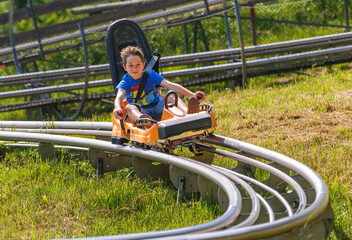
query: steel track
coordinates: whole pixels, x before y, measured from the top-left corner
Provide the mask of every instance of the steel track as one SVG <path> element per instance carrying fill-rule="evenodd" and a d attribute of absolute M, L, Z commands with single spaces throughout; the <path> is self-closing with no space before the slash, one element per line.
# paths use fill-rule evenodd
<path fill-rule="evenodd" d="M 352 57 L 348 52 L 351 51 L 351 47 L 337 47 L 337 48 L 321 50 L 307 53 L 300 53 L 283 56 L 248 61 L 247 64 L 250 68 L 247 73 L 248 77 L 253 77 L 263 75 L 293 71 L 311 67 L 312 66 L 321 66 L 340 63 L 350 61 Z M 185 81 L 179 83 L 184 86 L 195 86 L 203 84 L 235 80 L 240 80 L 243 74 L 239 71 L 242 65 L 238 62 L 233 63 L 221 64 L 211 66 L 164 72 L 163 76 L 167 78 L 187 76 L 195 75 L 199 74 L 212 73 L 212 75 L 202 77 L 198 76 L 193 79 Z M 15 85 L 24 82 L 43 82 L 61 79 L 77 77 L 82 75 L 83 68 L 70 68 L 72 69 L 57 70 L 45 72 L 15 75 L 3 77 L 0 77 L 0 85 Z M 84 84 L 82 83 L 76 83 L 57 86 L 51 86 L 12 91 L 0 93 L 0 99 L 25 96 L 30 96 L 47 93 L 68 91 L 82 89 Z M 74 97 L 68 97 L 53 99 L 41 99 L 34 102 L 28 102 L 10 105 L 4 105 L 0 106 L 0 112 L 39 107 L 80 101 L 82 96 L 76 96 Z M 111 85 L 111 79 L 90 81 L 87 87 L 92 88 Z M 111 91 L 106 93 L 95 93 L 88 96 L 88 100 L 111 98 L 115 97 Z M 93 75 L 106 74 L 108 66 L 105 65 L 90 66 L 90 71 L 94 71 Z M 180 59 L 169 57 L 165 61 L 166 63 L 175 64 Z M 198 59 L 208 59 L 203 56 L 212 56 L 216 57 L 217 52 L 215 50 L 214 55 L 204 54 Z M 184 60 L 190 58 L 190 56 L 184 56 Z M 316 59 L 311 60 L 314 56 Z M 299 61 L 305 59 L 305 61 Z"/>
<path fill-rule="evenodd" d="M 81 101 L 82 97 L 81 95 L 78 96 L 68 97 L 53 99 L 45 99 L 32 102 L 26 102 L 17 104 L 1 105 L 0 106 L 0 112 L 4 112 L 11 111 L 26 109 L 41 107 L 50 106 L 64 105 L 70 103 Z M 96 100 L 107 99 L 116 97 L 116 93 L 114 92 L 104 92 L 102 93 L 98 93 L 88 94 L 86 100 Z"/>
<path fill-rule="evenodd" d="M 153 232 L 88 238 L 87 239 L 215 239 L 297 239 L 311 237 L 308 239 L 326 239 L 332 229 L 333 223 L 333 215 L 329 202 L 328 190 L 324 182 L 312 169 L 293 159 L 275 152 L 237 140 L 215 135 L 206 137 L 203 141 L 196 144 L 198 154 L 192 158 L 188 158 L 127 145 L 114 145 L 107 141 L 57 135 L 51 134 L 69 134 L 90 135 L 100 137 L 104 136 L 110 138 L 112 124 L 107 122 L 102 123 L 92 122 L 9 122 L 0 122 L 0 140 L 32 143 L 39 142 L 38 147 L 46 152 L 54 145 L 63 145 L 88 150 L 88 159 L 92 162 L 98 162 L 97 156 L 110 164 L 121 164 L 114 170 L 127 166 L 132 166 L 137 174 L 142 174 L 140 166 L 150 173 L 154 172 L 164 176 L 165 172 L 148 168 L 148 163 L 157 161 L 166 166 L 166 175 L 170 177 L 175 186 L 180 186 L 178 180 L 182 180 L 184 185 L 177 190 L 182 193 L 200 192 L 201 196 L 220 204 L 224 212 L 222 216 L 210 222 L 204 224 L 177 229 Z M 209 164 L 214 153 L 234 160 L 234 168 L 228 169 Z M 255 171 L 261 171 L 270 174 L 269 178 L 264 180 L 255 179 Z M 105 153 L 113 153 L 119 156 L 111 159 Z"/>

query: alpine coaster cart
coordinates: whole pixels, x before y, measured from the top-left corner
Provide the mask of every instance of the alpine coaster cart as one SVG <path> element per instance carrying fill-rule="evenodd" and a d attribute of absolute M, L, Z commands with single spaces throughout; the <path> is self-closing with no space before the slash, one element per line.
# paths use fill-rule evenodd
<path fill-rule="evenodd" d="M 169 152 L 177 148 L 190 146 L 194 145 L 195 141 L 203 138 L 213 133 L 216 126 L 216 122 L 214 117 L 211 113 L 212 106 L 208 104 L 199 104 L 199 112 L 190 114 L 185 113 L 178 108 L 178 97 L 175 92 L 171 91 L 165 95 L 165 106 L 161 120 L 157 122 L 151 119 L 140 119 L 135 122 L 126 114 L 125 107 L 128 101 L 124 99 L 123 108 L 123 112 L 124 116 L 122 120 L 118 120 L 113 115 L 112 143 L 121 144 L 131 142 L 136 145 L 147 148 L 155 148 L 164 151 Z M 123 19 L 115 22 L 109 26 L 106 38 L 108 55 L 112 80 L 115 89 L 125 73 L 120 53 L 122 49 L 128 46 L 136 46 L 142 49 L 145 56 L 146 68 L 144 74 L 148 74 L 151 68 L 159 73 L 159 61 L 160 55 L 151 53 L 150 47 L 145 35 L 137 23 L 131 20 Z M 175 99 L 175 104 L 167 104 L 167 100 L 173 94 Z"/>

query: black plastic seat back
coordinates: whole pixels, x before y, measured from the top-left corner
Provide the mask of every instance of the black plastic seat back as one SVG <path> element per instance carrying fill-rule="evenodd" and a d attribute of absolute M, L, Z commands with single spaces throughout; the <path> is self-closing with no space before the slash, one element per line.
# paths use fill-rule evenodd
<path fill-rule="evenodd" d="M 144 54 L 146 65 L 152 57 L 152 55 L 148 41 L 144 33 L 138 24 L 132 20 L 127 19 L 124 19 L 113 22 L 108 29 L 106 38 L 108 58 L 109 59 L 110 69 L 114 90 L 118 84 L 121 80 L 123 76 L 126 72 L 123 68 L 123 65 L 120 53 L 122 49 L 128 46 L 137 46 L 141 48 Z"/>

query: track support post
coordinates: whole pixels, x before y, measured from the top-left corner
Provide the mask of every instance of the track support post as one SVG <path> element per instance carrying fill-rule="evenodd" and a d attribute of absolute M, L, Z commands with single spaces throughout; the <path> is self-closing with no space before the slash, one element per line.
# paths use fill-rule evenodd
<path fill-rule="evenodd" d="M 154 178 L 168 179 L 169 177 L 168 168 L 169 170 L 169 165 L 157 162 L 153 162 L 153 161 L 135 156 L 133 156 L 132 165 L 133 168 L 135 173 L 137 174 L 139 178 L 143 179 Z"/>
<path fill-rule="evenodd" d="M 97 179 L 104 174 L 103 163 L 104 159 L 102 158 L 97 158 L 96 161 L 96 179 Z"/>
<path fill-rule="evenodd" d="M 48 160 L 52 159 L 54 156 L 54 151 L 55 151 L 53 143 L 47 143 L 39 142 L 38 150 L 39 154 L 41 157 L 41 159 L 45 161 Z"/>
<path fill-rule="evenodd" d="M 198 187 L 198 179 L 199 175 L 195 174 L 192 173 L 186 170 L 170 165 L 169 172 L 170 178 L 172 183 L 176 189 L 179 189 L 179 182 L 182 177 L 184 180 L 183 185 L 183 189 L 182 189 L 184 194 L 191 195 L 195 194 L 199 192 Z"/>
<path fill-rule="evenodd" d="M 96 169 L 98 165 L 97 160 L 98 159 L 103 159 L 103 164 L 102 162 L 101 168 L 104 173 L 112 171 L 116 171 L 121 169 L 126 168 L 132 167 L 132 159 L 130 156 L 126 156 L 118 154 L 109 154 L 102 150 L 92 149 L 94 148 L 89 148 L 88 155 L 88 159 L 91 165 Z"/>
<path fill-rule="evenodd" d="M 177 197 L 177 203 L 178 205 L 179 201 L 181 190 L 183 194 L 184 191 L 186 178 L 181 176 L 181 177 L 178 178 Z"/>

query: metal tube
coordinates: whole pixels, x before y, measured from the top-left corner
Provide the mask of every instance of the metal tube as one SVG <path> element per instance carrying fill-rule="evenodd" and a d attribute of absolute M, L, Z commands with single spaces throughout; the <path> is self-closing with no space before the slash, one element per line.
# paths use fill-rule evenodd
<path fill-rule="evenodd" d="M 266 200 L 259 194 L 257 194 L 257 196 L 260 200 L 267 211 L 269 216 L 269 222 L 273 222 L 275 219 L 274 213 L 272 209 Z"/>
<path fill-rule="evenodd" d="M 293 61 L 302 60 L 315 57 L 325 57 L 328 55 L 344 54 L 348 52 L 352 51 L 352 46 L 347 46 L 345 47 L 341 47 L 310 52 L 300 53 L 289 55 L 268 58 L 249 61 L 246 63 L 247 67 L 263 67 L 277 63 L 283 63 Z M 226 71 L 230 70 L 239 69 L 242 67 L 242 63 L 231 63 L 202 67 L 186 69 L 174 71 L 164 72 L 163 75 L 166 78 L 194 75 L 203 73 Z M 57 86 L 51 86 L 32 89 L 28 89 L 5 92 L 0 93 L 0 99 L 14 97 L 24 96 L 37 94 L 42 93 L 58 92 L 62 91 L 73 90 L 81 89 L 84 83 L 77 83 L 73 84 L 69 84 Z M 89 82 L 89 88 L 111 85 L 111 79 L 101 80 L 93 81 Z M 16 77 L 20 77 L 17 74 Z"/>
<path fill-rule="evenodd" d="M 327 46 L 333 43 L 331 41 L 352 38 L 352 32 L 347 32 L 349 33 L 344 33 L 325 36 L 288 41 L 278 43 L 268 44 L 256 46 L 250 46 L 245 48 L 246 53 L 254 53 L 260 51 L 268 50 L 273 49 L 282 49 L 284 52 L 286 47 L 298 46 L 308 44 L 321 43 L 325 43 Z M 35 79 L 47 77 L 65 75 L 70 74 L 83 73 L 85 68 L 83 67 L 79 67 L 77 68 L 72 68 L 35 73 L 29 73 L 6 76 L 0 77 L 0 82 L 30 79 Z M 160 59 L 161 63 L 170 63 L 180 61 L 190 60 L 204 58 L 210 58 L 218 56 L 231 55 L 236 54 L 240 54 L 240 48 L 235 48 L 233 49 L 229 49 L 206 52 L 197 53 L 163 57 Z M 100 65 L 94 65 L 89 67 L 90 72 L 94 72 L 98 71 L 109 70 L 109 64 L 102 64 Z M 302 48 L 306 48 L 306 46 L 302 46 Z M 297 47 L 296 51 L 300 51 Z M 253 58 L 256 54 L 252 55 Z"/>
<path fill-rule="evenodd" d="M 332 41 L 337 40 L 348 38 L 352 38 L 352 31 L 347 33 L 343 33 L 324 36 L 308 38 L 296 40 L 287 41 L 276 43 L 266 44 L 255 46 L 251 46 L 245 47 L 245 53 L 249 53 L 267 50 L 274 49 L 280 49 L 288 47 L 304 45 L 325 42 L 323 43 L 331 44 Z M 234 54 L 240 54 L 240 48 L 233 48 L 231 49 L 220 50 L 214 51 L 180 55 L 174 56 L 170 56 L 161 58 L 162 63 L 188 60 L 211 57 Z"/>
<path fill-rule="evenodd" d="M 5 128 L 19 129 L 21 128 L 32 129 L 30 128 L 39 129 L 79 129 L 98 130 L 102 130 L 111 131 L 112 129 L 112 123 L 110 122 L 81 122 L 71 121 L 73 122 L 67 121 L 32 121 L 0 121 L 0 129 Z"/>
<path fill-rule="evenodd" d="M 280 23 L 290 24 L 303 25 L 320 27 L 324 27 L 339 28 L 343 28 L 348 29 L 352 28 L 351 26 L 342 25 L 332 24 L 324 24 L 320 23 L 304 22 L 296 21 L 284 20 L 280 20 L 261 18 L 256 18 L 257 21 L 269 22 Z M 243 20 L 248 20 L 251 18 L 247 17 L 243 17 Z"/>
<path fill-rule="evenodd" d="M 255 166 L 268 172 L 278 177 L 289 184 L 296 192 L 299 199 L 299 205 L 297 211 L 298 212 L 305 208 L 307 203 L 307 199 L 304 191 L 300 185 L 288 175 L 278 169 L 266 164 L 255 160 L 245 156 L 224 150 L 218 148 L 208 147 L 207 147 L 203 149 L 205 149 L 208 151 L 239 161 L 250 165 Z"/>
<path fill-rule="evenodd" d="M 228 178 L 235 183 L 240 185 L 246 192 L 251 199 L 252 209 L 252 210 L 249 216 L 242 222 L 234 226 L 234 227 L 239 228 L 245 226 L 253 225 L 259 216 L 260 212 L 260 206 L 259 201 L 260 201 L 256 194 L 256 193 L 252 187 L 244 181 L 238 176 L 227 171 L 227 169 L 221 168 L 217 166 L 211 165 L 206 164 L 192 159 L 186 159 L 188 160 L 201 165 L 212 169 L 222 174 Z M 181 158 L 183 157 L 178 156 Z"/>
<path fill-rule="evenodd" d="M 98 150 L 102 150 L 119 153 L 128 156 L 134 156 L 175 166 L 198 174 L 210 180 L 222 188 L 228 197 L 229 203 L 226 212 L 218 218 L 212 221 L 203 224 L 176 229 L 152 232 L 120 235 L 101 237 L 96 239 L 141 239 L 171 236 L 206 231 L 212 231 L 226 227 L 234 221 L 237 217 L 236 213 L 240 204 L 240 197 L 236 194 L 238 191 L 235 185 L 227 178 L 217 172 L 193 162 L 171 155 L 159 152 L 137 148 L 130 146 L 126 146 L 109 144 L 105 141 L 84 138 L 39 134 L 32 133 L 0 132 L 0 139 L 12 141 L 23 141 L 49 143 L 82 147 L 90 147 Z"/>
<path fill-rule="evenodd" d="M 139 17 L 132 19 L 138 23 L 152 20 L 184 12 L 190 11 L 204 7 L 204 2 L 199 2 L 201 3 L 196 3 L 183 6 L 165 11 L 160 12 Z M 73 33 L 47 39 L 42 39 L 42 45 L 48 45 L 68 40 L 77 38 L 81 37 L 79 31 Z M 86 35 L 96 34 L 98 32 L 106 32 L 110 24 L 105 25 L 85 30 Z M 16 51 L 22 51 L 27 50 L 30 48 L 38 48 L 38 42 L 32 42 L 26 44 L 20 45 L 16 47 Z M 11 48 L 0 49 L 0 56 L 8 54 L 12 52 Z M 214 5 L 222 2 L 223 0 L 208 0 L 208 5 Z M 226 1 L 232 1 L 230 0 L 225 0 Z"/>
<path fill-rule="evenodd" d="M 243 221 L 238 224 L 234 225 L 229 228 L 241 228 L 241 227 L 253 225 L 257 220 L 260 214 L 260 199 L 252 187 L 247 183 L 237 176 L 226 172 L 226 170 L 215 167 L 219 173 L 220 173 L 227 177 L 232 181 L 235 183 L 240 185 L 246 192 L 250 198 L 251 199 L 252 209 L 250 215 Z M 213 168 L 213 167 L 214 166 L 210 167 Z"/>
<path fill-rule="evenodd" d="M 80 73 L 84 73 L 85 71 L 85 67 L 79 67 L 75 68 L 71 68 L 56 70 L 45 71 L 41 72 L 31 73 L 19 74 L 8 76 L 0 77 L 0 82 L 9 81 L 22 80 L 31 79 L 35 79 L 47 77 L 51 77 L 58 76 L 75 74 Z M 89 71 L 92 72 L 107 70 L 109 70 L 109 65 L 107 64 L 100 64 L 102 65 L 97 65 L 89 66 Z"/>
<path fill-rule="evenodd" d="M 294 227 L 302 226 L 309 219 L 311 221 L 324 212 L 329 202 L 329 196 L 327 187 L 319 176 L 307 166 L 284 155 L 244 142 L 220 136 L 215 135 L 206 138 L 206 142 L 227 147 L 232 149 L 241 150 L 251 155 L 275 162 L 280 165 L 285 167 L 299 174 L 309 182 L 313 187 L 316 194 L 316 197 L 313 203 L 305 209 L 289 218 L 283 218 L 276 221 L 271 224 L 272 228 L 269 230 L 269 224 L 263 224 L 240 229 L 225 234 L 232 237 L 239 236 L 246 238 L 258 236 L 262 237 L 273 232 L 282 232 Z M 209 237 L 211 237 L 211 233 L 209 233 Z"/>
<path fill-rule="evenodd" d="M 0 95 L 0 99 L 12 97 L 26 96 L 31 95 L 46 93 L 58 92 L 65 91 L 82 89 L 85 83 L 81 82 L 81 83 L 68 84 L 56 86 L 38 87 L 40 88 L 29 89 L 17 90 L 9 92 L 1 92 Z M 111 79 L 105 79 L 107 80 L 102 80 L 92 81 L 88 83 L 88 87 L 91 88 L 105 86 L 110 86 L 111 84 Z"/>
<path fill-rule="evenodd" d="M 11 82 L 5 81 L 7 82 L 2 82 L 0 80 L 0 87 L 7 86 L 19 85 L 29 83 L 31 84 L 48 82 L 53 81 L 59 80 L 70 79 L 80 78 L 85 76 L 85 73 L 77 73 L 73 74 L 59 75 L 51 77 L 35 78 L 30 79 L 26 80 L 16 79 L 16 81 Z M 110 74 L 110 71 L 104 70 L 102 71 L 98 70 L 100 71 L 96 71 L 90 74 L 90 76 L 106 75 Z"/>
<path fill-rule="evenodd" d="M 352 46 L 344 46 L 346 47 L 341 47 L 316 51 L 287 55 L 262 59 L 248 61 L 246 64 L 247 67 L 262 67 L 276 63 L 281 63 L 299 60 L 303 60 L 308 58 L 319 57 L 323 56 L 324 57 L 331 54 L 344 54 L 348 52 L 352 51 Z M 236 62 L 238 63 L 232 63 L 222 64 L 211 66 L 202 67 L 186 69 L 174 71 L 164 72 L 163 76 L 167 78 L 168 77 L 185 76 L 197 74 L 201 73 L 205 73 L 223 71 L 238 69 L 242 68 L 242 63 Z"/>
<path fill-rule="evenodd" d="M 261 188 L 269 192 L 279 199 L 279 200 L 287 210 L 288 216 L 292 216 L 294 214 L 290 205 L 282 195 L 275 190 L 262 183 L 261 182 L 249 177 L 227 169 L 226 171 L 239 177 L 245 180 L 246 181 L 256 185 Z"/>
<path fill-rule="evenodd" d="M 93 130 L 72 129 L 23 129 L 15 128 L 17 129 L 7 128 L 0 128 L 0 131 L 13 131 L 17 132 L 34 133 L 56 134 L 67 135 L 78 135 L 97 136 L 111 136 L 111 131 Z"/>
<path fill-rule="evenodd" d="M 214 135 L 215 136 L 210 136 L 205 139 L 206 142 L 231 148 L 231 149 L 242 150 L 246 153 L 276 162 L 280 165 L 284 166 L 297 172 L 303 176 L 312 184 L 316 194 L 316 199 L 310 206 L 291 217 L 285 217 L 270 223 L 266 223 L 240 228 L 231 228 L 221 231 L 188 235 L 187 240 L 200 239 L 245 239 L 262 238 L 285 232 L 297 228 L 301 227 L 308 222 L 307 221 L 311 222 L 325 210 L 328 204 L 329 198 L 327 188 L 323 181 L 316 173 L 306 166 L 284 155 L 256 146 L 236 140 Z M 168 239 L 178 240 L 185 239 L 185 237 L 179 236 L 174 236 L 171 238 L 163 238 Z"/>

